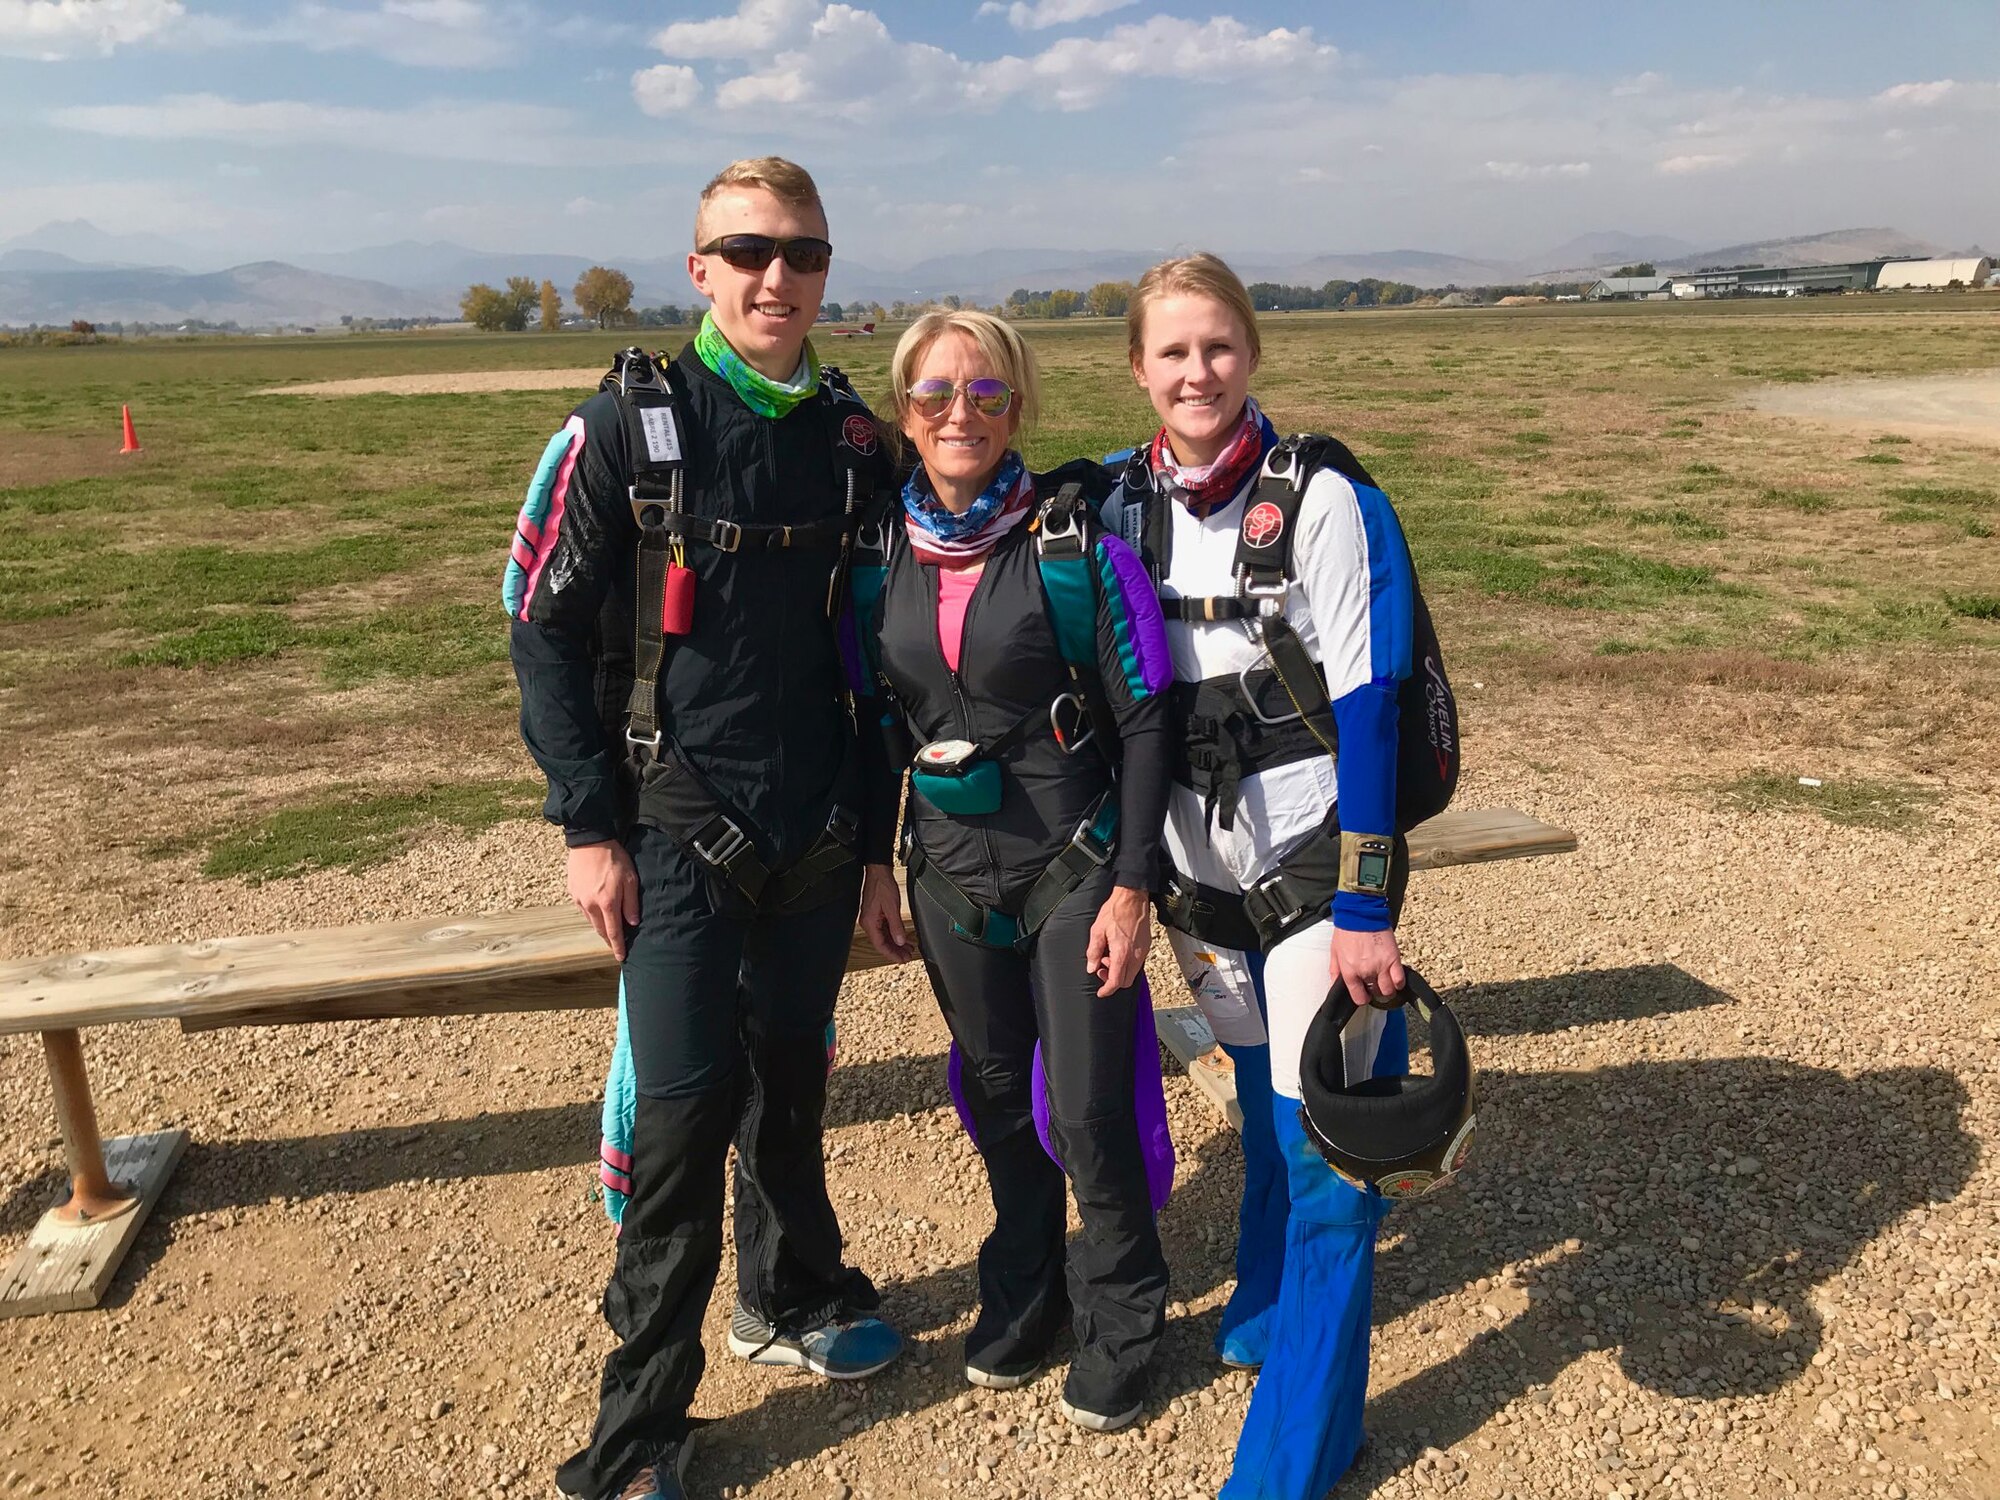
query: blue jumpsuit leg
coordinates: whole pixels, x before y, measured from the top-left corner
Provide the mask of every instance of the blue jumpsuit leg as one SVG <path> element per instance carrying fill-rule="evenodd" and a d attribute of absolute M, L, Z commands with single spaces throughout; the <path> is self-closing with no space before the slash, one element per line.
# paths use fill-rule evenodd
<path fill-rule="evenodd" d="M 1354 1461 L 1363 1439 L 1362 1417 L 1366 1394 L 1376 1228 L 1388 1205 L 1377 1193 L 1355 1190 L 1332 1171 L 1308 1139 L 1298 1119 L 1299 1101 L 1274 1093 L 1272 1124 L 1286 1170 L 1291 1200 L 1281 1292 L 1270 1321 L 1269 1346 L 1240 1438 L 1231 1475 L 1219 1500 L 1320 1500 Z"/>
<path fill-rule="evenodd" d="M 1286 1226 L 1291 1207 L 1284 1165 L 1272 1124 L 1270 1046 L 1223 1045 L 1234 1066 L 1237 1096 L 1243 1115 L 1244 1188 L 1239 1213 L 1239 1234 L 1235 1263 L 1236 1286 L 1225 1308 L 1214 1347 L 1223 1362 L 1240 1367 L 1257 1367 L 1265 1360 L 1270 1315 L 1278 1301 L 1285 1256 Z"/>
<path fill-rule="evenodd" d="M 1409 1044 L 1406 1007 L 1399 1006 L 1385 1016 L 1371 1076 L 1379 1078 L 1406 1076 L 1409 1072 Z"/>
<path fill-rule="evenodd" d="M 1253 1369 L 1264 1364 L 1269 1342 L 1269 1319 L 1279 1298 L 1291 1201 L 1284 1159 L 1278 1146 L 1272 1105 L 1270 1047 L 1222 1044 L 1234 1067 L 1237 1098 L 1243 1113 L 1244 1189 L 1239 1211 L 1239 1234 L 1235 1264 L 1236 1286 L 1224 1311 L 1215 1344 L 1216 1355 L 1226 1364 Z M 1376 1077 L 1401 1076 L 1409 1071 L 1408 1031 L 1404 1011 L 1399 1008 L 1386 1016 L 1372 1072 Z M 1247 954 L 1259 1007 L 1263 1008 L 1263 954 Z"/>

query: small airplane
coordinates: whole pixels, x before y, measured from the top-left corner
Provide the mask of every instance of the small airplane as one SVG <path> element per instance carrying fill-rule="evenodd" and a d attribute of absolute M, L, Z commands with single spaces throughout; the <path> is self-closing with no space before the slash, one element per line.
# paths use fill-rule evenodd
<path fill-rule="evenodd" d="M 833 337 L 875 336 L 876 324 L 872 321 L 856 325 L 846 324 L 833 326 L 828 332 Z"/>

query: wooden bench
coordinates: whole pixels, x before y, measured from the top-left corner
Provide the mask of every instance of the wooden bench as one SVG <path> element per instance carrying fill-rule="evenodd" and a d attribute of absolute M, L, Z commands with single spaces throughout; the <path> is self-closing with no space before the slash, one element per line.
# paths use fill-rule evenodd
<path fill-rule="evenodd" d="M 0 963 L 0 1034 L 42 1034 L 72 1188 L 68 1199 L 45 1215 L 0 1281 L 0 1317 L 96 1305 L 188 1140 L 179 1128 L 101 1141 L 84 1065 L 80 1029 L 117 1022 L 175 1018 L 186 1031 L 242 1026 L 600 1007 L 616 1004 L 618 964 L 573 907 L 560 906 L 453 919 L 364 924 L 283 934 L 140 946 Z M 1413 870 L 1573 851 L 1574 834 L 1508 810 L 1450 811 L 1412 831 Z M 1225 1063 L 1194 1006 L 1161 1007 L 1159 1033 L 1201 1086 L 1227 1110 L 1235 1097 Z M 848 963 L 851 971 L 876 967 L 884 961 L 857 931 Z"/>

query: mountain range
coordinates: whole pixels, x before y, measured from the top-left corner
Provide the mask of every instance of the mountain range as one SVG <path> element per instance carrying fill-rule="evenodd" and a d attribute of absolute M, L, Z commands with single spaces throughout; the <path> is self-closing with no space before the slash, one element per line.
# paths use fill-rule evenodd
<path fill-rule="evenodd" d="M 158 236 L 109 234 L 86 221 L 70 219 L 0 243 L 0 325 L 62 324 L 79 317 L 98 322 L 233 321 L 244 327 L 333 323 L 343 316 L 366 318 L 456 317 L 459 296 L 474 282 L 500 283 L 513 274 L 552 280 L 567 300 L 579 274 L 597 261 L 585 256 L 483 251 L 448 242 L 410 242 L 226 266 L 190 247 Z M 1412 249 L 1275 258 L 1231 257 L 1245 280 L 1317 286 L 1334 279 L 1400 281 L 1430 288 L 1591 279 L 1624 264 L 1651 260 L 1663 274 L 1710 265 L 1819 264 L 1894 255 L 1954 253 L 1893 228 L 1858 228 L 1702 250 L 1685 240 L 1612 231 L 1583 235 L 1524 261 L 1485 260 Z M 1002 301 L 1015 288 L 1042 290 L 1132 279 L 1165 254 L 1159 250 L 1094 250 L 1004 247 L 926 259 L 896 271 L 836 259 L 827 294 L 834 302 L 918 300 L 954 293 L 984 304 Z M 680 256 L 613 260 L 634 281 L 636 306 L 695 302 Z"/>

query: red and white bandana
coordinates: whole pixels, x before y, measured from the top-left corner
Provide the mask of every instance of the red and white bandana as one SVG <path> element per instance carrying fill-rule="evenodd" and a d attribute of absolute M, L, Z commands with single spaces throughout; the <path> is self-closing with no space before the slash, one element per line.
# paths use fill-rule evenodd
<path fill-rule="evenodd" d="M 1208 465 L 1181 465 L 1173 457 L 1169 437 L 1163 426 L 1151 444 L 1150 461 L 1153 471 L 1165 482 L 1171 495 L 1180 500 L 1197 519 L 1204 519 L 1212 509 L 1231 500 L 1262 461 L 1267 446 L 1266 434 L 1272 431 L 1253 398 L 1247 398 L 1240 423 L 1219 456 Z"/>

